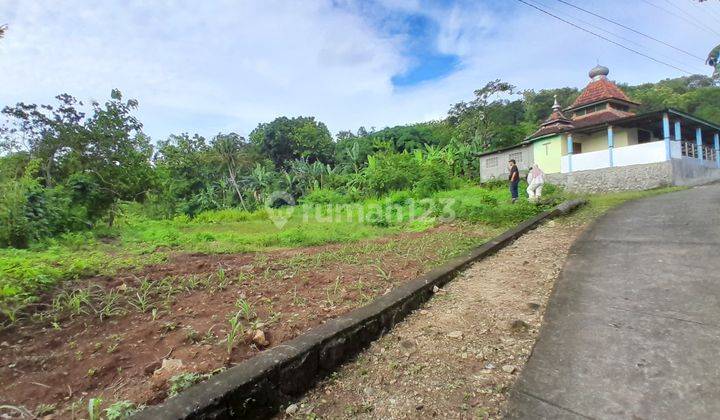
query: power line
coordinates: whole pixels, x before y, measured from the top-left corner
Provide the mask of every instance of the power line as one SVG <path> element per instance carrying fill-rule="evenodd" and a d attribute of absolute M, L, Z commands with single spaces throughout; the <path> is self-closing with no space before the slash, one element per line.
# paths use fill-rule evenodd
<path fill-rule="evenodd" d="M 633 49 L 613 40 L 589 30 L 551 13 L 543 9 L 524 0 L 516 0 L 535 9 L 570 25 L 585 32 L 589 33 L 595 36 L 634 53 L 649 59 L 660 64 L 670 67 L 690 75 L 694 74 L 693 73 L 669 63 L 659 60 L 639 51 Z"/>
<path fill-rule="evenodd" d="M 643 2 L 661 10 L 662 10 L 671 15 L 681 19 L 689 23 L 694 26 L 698 23 L 693 20 L 686 17 L 678 14 L 659 5 L 653 3 L 648 0 L 642 0 Z M 709 33 L 713 33 L 716 35 L 720 35 L 718 32 L 713 29 L 706 26 L 698 26 L 703 29 Z"/>
<path fill-rule="evenodd" d="M 683 9 L 683 8 L 669 0 L 664 0 L 667 4 L 678 10 L 692 21 L 717 35 L 720 35 L 720 32 L 715 31 L 715 29 L 705 23 L 691 13 Z"/>
<path fill-rule="evenodd" d="M 596 13 L 583 8 L 564 0 L 556 0 L 562 3 L 579 10 L 616 25 L 630 31 L 640 35 L 671 48 L 690 56 L 697 59 L 704 61 L 705 59 L 685 50 L 670 44 L 657 38 L 634 29 L 623 24 L 613 20 L 600 15 Z"/>
<path fill-rule="evenodd" d="M 714 10 L 713 9 L 709 3 L 706 3 L 706 6 L 702 6 L 701 7 L 700 2 L 692 1 L 692 4 L 698 8 L 705 12 L 709 12 L 719 23 L 720 21 L 720 14 Z"/>
<path fill-rule="evenodd" d="M 549 10 L 550 10 L 565 16 L 567 18 L 574 19 L 575 21 L 594 28 L 624 41 L 628 43 L 632 44 L 641 48 L 647 48 L 647 46 L 630 39 L 587 21 L 572 15 L 565 12 L 549 6 L 545 4 L 541 5 Z M 661 53 L 656 52 L 660 57 L 666 60 L 670 61 L 674 61 L 676 63 L 681 63 L 677 59 Z M 693 71 L 697 71 L 701 73 L 705 70 L 700 67 L 693 65 Z"/>

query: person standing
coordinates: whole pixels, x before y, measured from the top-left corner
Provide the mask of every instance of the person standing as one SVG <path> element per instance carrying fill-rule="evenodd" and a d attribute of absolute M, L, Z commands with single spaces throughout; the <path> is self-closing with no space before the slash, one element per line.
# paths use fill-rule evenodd
<path fill-rule="evenodd" d="M 542 189 L 544 184 L 544 173 L 537 164 L 534 164 L 528 174 L 527 180 L 528 184 L 527 190 L 528 197 L 530 202 L 535 202 L 540 199 L 542 193 Z"/>
<path fill-rule="evenodd" d="M 518 186 L 520 179 L 519 171 L 517 167 L 515 159 L 509 159 L 509 166 L 510 172 L 509 176 L 510 190 L 512 199 L 512 203 L 516 202 L 518 198 Z"/>

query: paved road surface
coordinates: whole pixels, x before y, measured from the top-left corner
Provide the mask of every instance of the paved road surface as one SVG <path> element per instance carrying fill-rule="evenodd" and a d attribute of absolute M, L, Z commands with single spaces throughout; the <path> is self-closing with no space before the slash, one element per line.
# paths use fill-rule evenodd
<path fill-rule="evenodd" d="M 533 418 L 574 419 L 578 418 L 675 419 L 703 419 L 720 418 L 720 185 L 710 185 L 627 203 L 613 210 L 599 220 L 574 244 L 547 309 L 545 323 L 533 353 L 512 394 L 508 411 L 508 418 Z"/>

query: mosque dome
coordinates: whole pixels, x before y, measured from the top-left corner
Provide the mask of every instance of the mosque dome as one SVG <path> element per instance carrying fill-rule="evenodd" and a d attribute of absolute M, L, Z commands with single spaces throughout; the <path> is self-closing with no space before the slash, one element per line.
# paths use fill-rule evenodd
<path fill-rule="evenodd" d="M 598 64 L 597 66 L 590 70 L 589 75 L 590 79 L 594 79 L 599 76 L 607 76 L 609 73 L 609 69 L 606 67 Z"/>

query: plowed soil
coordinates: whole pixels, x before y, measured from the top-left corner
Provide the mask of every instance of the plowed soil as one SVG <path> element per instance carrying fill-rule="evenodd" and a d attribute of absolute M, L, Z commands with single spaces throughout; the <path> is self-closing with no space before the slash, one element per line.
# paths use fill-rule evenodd
<path fill-rule="evenodd" d="M 105 408 L 111 402 L 125 400 L 147 405 L 158 403 L 167 397 L 170 376 L 190 372 L 206 374 L 237 364 L 263 350 L 293 338 L 313 327 L 363 304 L 455 255 L 486 240 L 497 232 L 477 225 L 445 225 L 420 233 L 406 233 L 391 237 L 348 244 L 323 246 L 249 254 L 219 255 L 177 254 L 170 262 L 108 277 L 94 277 L 69 284 L 43 298 L 46 305 L 63 292 L 86 289 L 97 295 L 118 295 L 117 312 L 99 319 L 97 303 L 76 315 L 64 313 L 51 319 L 22 320 L 12 327 L 0 332 L 0 405 L 10 405 L 53 418 L 85 417 L 89 398 L 103 398 Z M 243 321 L 246 333 L 228 355 L 226 348 L 229 316 L 238 312 L 237 299 L 243 299 L 251 305 L 253 316 Z M 155 301 L 143 311 L 131 305 L 142 281 L 153 286 L 163 284 L 153 295 Z M 182 364 L 172 370 L 160 369 L 163 359 Z M 262 331 L 268 342 L 252 341 L 257 331 Z"/>

